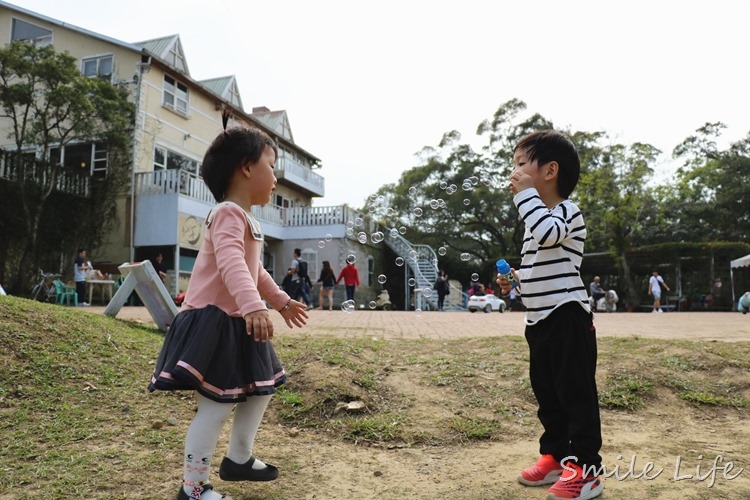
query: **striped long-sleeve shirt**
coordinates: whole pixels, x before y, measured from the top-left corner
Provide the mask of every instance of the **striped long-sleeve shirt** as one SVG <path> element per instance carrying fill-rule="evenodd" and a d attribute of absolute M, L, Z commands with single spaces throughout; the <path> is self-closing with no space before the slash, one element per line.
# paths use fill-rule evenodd
<path fill-rule="evenodd" d="M 517 193 L 513 200 L 525 224 L 521 265 L 518 271 L 521 298 L 527 310 L 525 319 L 526 325 L 533 325 L 547 317 L 556 307 L 568 302 L 578 302 L 586 311 L 590 311 L 587 293 L 579 272 L 582 260 L 586 235 L 586 229 L 582 215 L 577 206 L 567 199 L 550 209 L 543 203 L 536 189 L 530 188 Z"/>

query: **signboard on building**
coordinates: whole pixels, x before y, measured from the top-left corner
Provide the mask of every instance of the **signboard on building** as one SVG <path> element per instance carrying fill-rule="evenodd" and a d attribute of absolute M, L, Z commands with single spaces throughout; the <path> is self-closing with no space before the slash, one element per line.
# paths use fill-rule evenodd
<path fill-rule="evenodd" d="M 205 227 L 204 220 L 203 218 L 182 213 L 179 213 L 179 217 L 178 240 L 180 247 L 199 250 L 202 244 Z"/>

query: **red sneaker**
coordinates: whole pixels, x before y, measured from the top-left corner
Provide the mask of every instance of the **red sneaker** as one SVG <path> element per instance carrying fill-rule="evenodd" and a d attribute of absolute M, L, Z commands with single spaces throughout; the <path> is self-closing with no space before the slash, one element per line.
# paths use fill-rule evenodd
<path fill-rule="evenodd" d="M 538 486 L 556 483 L 562 475 L 563 469 L 559 462 L 554 459 L 553 455 L 545 454 L 540 457 L 534 465 L 522 470 L 517 479 L 520 483 L 529 486 Z"/>
<path fill-rule="evenodd" d="M 582 468 L 571 462 L 567 462 L 562 476 L 548 491 L 547 500 L 587 500 L 595 498 L 602 494 L 603 490 L 603 484 L 600 478 L 594 475 L 589 475 L 583 478 L 583 472 Z"/>

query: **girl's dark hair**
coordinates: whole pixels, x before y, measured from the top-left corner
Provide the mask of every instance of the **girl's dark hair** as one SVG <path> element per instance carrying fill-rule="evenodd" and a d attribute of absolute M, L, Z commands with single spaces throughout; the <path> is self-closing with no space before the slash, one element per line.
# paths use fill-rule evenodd
<path fill-rule="evenodd" d="M 524 150 L 529 162 L 537 160 L 539 168 L 552 161 L 556 161 L 559 166 L 557 182 L 558 194 L 564 198 L 568 199 L 577 184 L 580 174 L 580 160 L 575 146 L 571 140 L 563 134 L 554 130 L 542 130 L 523 136 L 514 149 L 514 153 L 520 149 Z"/>
<path fill-rule="evenodd" d="M 324 260 L 323 262 L 322 260 L 323 268 L 324 269 L 331 269 L 330 262 L 326 260 Z"/>
<path fill-rule="evenodd" d="M 271 137 L 260 129 L 236 126 L 227 129 L 229 114 L 226 110 L 222 112 L 223 132 L 216 137 L 206 152 L 201 167 L 201 176 L 218 203 L 224 201 L 229 183 L 235 170 L 243 165 L 255 163 L 259 160 L 266 146 L 271 147 L 278 156 L 277 146 Z"/>

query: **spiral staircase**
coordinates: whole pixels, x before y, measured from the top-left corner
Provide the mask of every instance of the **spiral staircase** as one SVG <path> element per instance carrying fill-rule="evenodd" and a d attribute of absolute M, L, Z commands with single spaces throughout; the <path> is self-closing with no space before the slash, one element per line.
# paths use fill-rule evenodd
<path fill-rule="evenodd" d="M 404 264 L 407 268 L 409 273 L 414 280 L 414 285 L 410 286 L 407 279 L 405 285 L 405 296 L 414 296 L 413 303 L 415 308 L 423 310 L 437 310 L 438 293 L 433 290 L 433 286 L 438 276 L 437 255 L 430 245 L 413 245 L 396 230 L 392 229 L 386 233 L 385 240 L 386 245 L 404 260 Z M 462 305 L 465 301 L 461 300 L 463 291 L 451 286 L 451 294 L 445 298 L 444 310 L 466 310 Z M 458 300 L 449 300 L 458 296 Z"/>

